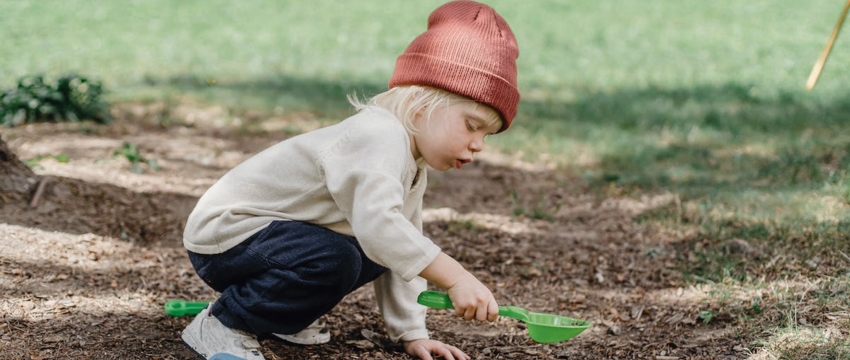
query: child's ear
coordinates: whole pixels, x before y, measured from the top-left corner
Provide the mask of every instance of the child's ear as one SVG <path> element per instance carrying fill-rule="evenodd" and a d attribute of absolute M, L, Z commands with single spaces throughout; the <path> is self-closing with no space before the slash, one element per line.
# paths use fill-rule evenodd
<path fill-rule="evenodd" d="M 413 123 L 417 123 L 422 120 L 422 119 L 425 115 L 427 110 L 427 106 L 423 106 L 418 109 L 414 115 Z"/>

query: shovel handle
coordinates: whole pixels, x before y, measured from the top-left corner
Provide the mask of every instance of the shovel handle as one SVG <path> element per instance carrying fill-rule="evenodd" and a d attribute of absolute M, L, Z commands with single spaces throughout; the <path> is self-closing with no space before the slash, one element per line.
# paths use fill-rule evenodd
<path fill-rule="evenodd" d="M 201 312 L 210 302 L 187 301 L 181 300 L 168 300 L 164 305 L 164 310 L 168 315 L 177 317 L 187 315 L 195 315 Z"/>
<path fill-rule="evenodd" d="M 427 290 L 420 293 L 417 300 L 418 303 L 425 306 L 436 309 L 452 309 L 454 308 L 450 298 L 446 293 L 431 290 Z"/>
<path fill-rule="evenodd" d="M 428 290 L 422 292 L 418 297 L 417 302 L 422 305 L 436 309 L 454 309 L 453 305 L 449 296 L 445 293 L 437 291 Z M 514 306 L 499 306 L 499 315 L 523 321 L 527 321 L 529 317 L 527 310 L 523 308 Z"/>

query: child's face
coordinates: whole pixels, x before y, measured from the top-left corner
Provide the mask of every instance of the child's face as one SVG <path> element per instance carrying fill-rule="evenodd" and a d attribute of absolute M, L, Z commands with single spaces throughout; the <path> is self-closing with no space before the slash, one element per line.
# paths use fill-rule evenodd
<path fill-rule="evenodd" d="M 489 108 L 469 102 L 462 102 L 437 108 L 432 112 L 430 118 L 427 118 L 427 111 L 422 112 L 415 118 L 414 124 L 419 131 L 413 135 L 412 151 L 415 158 L 422 157 L 429 166 L 437 170 L 444 171 L 454 168 L 460 169 L 463 165 L 472 161 L 474 154 L 482 150 L 485 136 L 496 133 L 501 127 L 501 123 L 497 122 L 487 125 L 487 118 Z"/>

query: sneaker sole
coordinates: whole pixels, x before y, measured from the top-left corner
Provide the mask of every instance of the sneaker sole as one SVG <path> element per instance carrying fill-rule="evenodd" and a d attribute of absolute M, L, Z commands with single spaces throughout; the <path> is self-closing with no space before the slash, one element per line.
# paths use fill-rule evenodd
<path fill-rule="evenodd" d="M 204 355 L 200 353 L 196 350 L 184 339 L 183 339 L 181 335 L 181 339 L 183 343 L 188 349 L 201 358 L 205 360 L 208 359 Z"/>
<path fill-rule="evenodd" d="M 268 338 L 287 343 L 301 345 L 316 345 L 325 344 L 330 342 L 331 337 L 329 333 L 325 336 L 312 339 L 303 339 L 287 335 L 277 334 L 269 335 Z"/>

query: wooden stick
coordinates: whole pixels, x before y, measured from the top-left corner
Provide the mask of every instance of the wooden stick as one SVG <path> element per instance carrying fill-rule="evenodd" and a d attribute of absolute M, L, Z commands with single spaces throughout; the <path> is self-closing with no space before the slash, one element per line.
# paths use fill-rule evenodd
<path fill-rule="evenodd" d="M 840 30 L 850 8 L 850 0 L 848 0 L 845 5 L 839 20 L 830 36 L 826 45 L 814 66 L 807 81 L 806 86 L 807 90 L 812 90 L 815 86 L 820 75 L 825 65 L 828 56 Z"/>
<path fill-rule="evenodd" d="M 46 185 L 49 179 L 46 175 L 40 178 L 38 183 L 37 188 L 29 204 L 30 207 L 33 208 L 38 206 Z"/>

